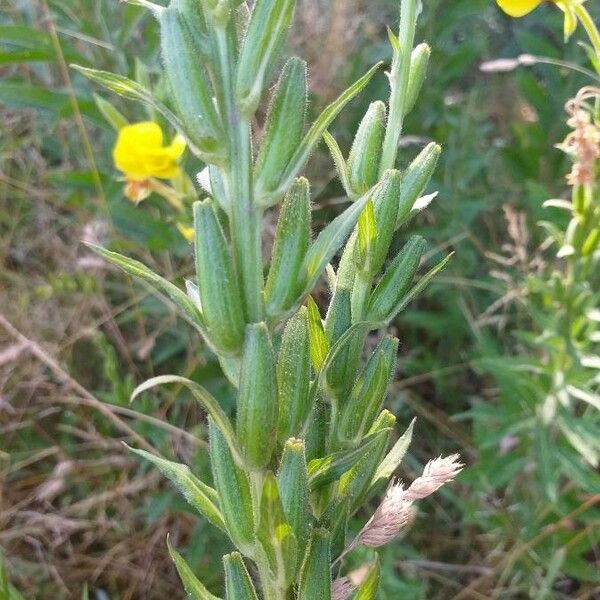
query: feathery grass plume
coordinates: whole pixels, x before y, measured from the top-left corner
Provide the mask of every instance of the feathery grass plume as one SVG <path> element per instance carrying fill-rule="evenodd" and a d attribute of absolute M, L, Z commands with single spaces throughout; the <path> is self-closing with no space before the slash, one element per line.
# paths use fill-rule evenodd
<path fill-rule="evenodd" d="M 238 0 L 170 0 L 167 6 L 150 6 L 161 25 L 161 44 L 171 112 L 140 85 L 125 78 L 85 68 L 82 72 L 118 93 L 151 104 L 173 124 L 194 154 L 206 163 L 194 209 L 196 283 L 188 283 L 187 294 L 140 263 L 104 249 L 97 252 L 174 300 L 216 355 L 237 396 L 234 424 L 212 395 L 193 381 L 177 376 L 161 376 L 139 386 L 133 396 L 165 383 L 182 383 L 209 412 L 210 455 L 214 488 L 204 483 L 185 466 L 139 452 L 173 480 L 176 486 L 229 537 L 238 550 L 224 558 L 226 600 L 341 600 L 356 587 L 360 597 L 374 598 L 379 582 L 379 561 L 369 567 L 363 583 L 343 578 L 332 585 L 331 557 L 345 548 L 348 521 L 399 465 L 412 437 L 413 425 L 390 451 L 388 447 L 396 418 L 382 406 L 394 370 L 399 340 L 382 331 L 448 262 L 448 257 L 420 275 L 426 241 L 415 235 L 391 258 L 392 241 L 414 213 L 427 207 L 422 198 L 442 149 L 431 142 L 403 171 L 398 168 L 397 153 L 405 117 L 418 100 L 430 50 L 422 43 L 413 51 L 419 0 L 401 0 L 399 35 L 389 35 L 393 47 L 389 101 L 373 103 L 357 132 L 347 160 L 327 127 L 378 71 L 378 63 L 327 106 L 306 130 L 306 64 L 298 58 L 287 60 L 278 78 L 277 70 L 295 5 L 295 0 L 258 0 L 250 13 L 248 3 Z M 433 492 L 459 472 L 457 457 L 433 461 L 409 491 L 395 483 L 359 537 L 360 543 L 376 548 L 393 538 L 414 513 L 413 500 Z M 301 176 L 309 156 L 323 137 L 327 142 L 350 204 L 312 240 L 309 180 Z M 262 224 L 265 212 L 282 201 L 271 263 L 264 265 Z M 260 101 L 276 78 L 264 137 L 253 139 Z M 334 294 L 328 310 L 317 305 L 310 293 L 327 270 Z M 179 572 L 200 591 L 205 589 L 174 550 Z M 374 331 L 383 339 L 370 357 L 366 356 L 367 338 Z M 339 252 L 342 256 L 336 271 L 331 264 Z M 207 590 L 199 598 L 216 596 Z"/>

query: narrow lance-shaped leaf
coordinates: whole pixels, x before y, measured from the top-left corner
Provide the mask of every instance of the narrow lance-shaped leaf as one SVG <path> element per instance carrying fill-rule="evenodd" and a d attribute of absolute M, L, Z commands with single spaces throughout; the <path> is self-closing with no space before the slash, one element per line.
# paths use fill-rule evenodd
<path fill-rule="evenodd" d="M 311 408 L 309 390 L 311 370 L 310 343 L 308 316 L 308 309 L 302 306 L 298 313 L 291 317 L 286 326 L 283 334 L 277 364 L 277 382 L 279 403 L 278 436 L 280 443 L 284 443 L 288 438 L 299 435 L 309 415 Z"/>
<path fill-rule="evenodd" d="M 201 312 L 194 302 L 187 296 L 185 292 L 170 282 L 156 274 L 142 263 L 135 260 L 90 243 L 85 243 L 88 247 L 100 256 L 120 268 L 127 273 L 151 284 L 153 288 L 159 292 L 167 295 L 196 325 L 203 326 L 203 320 Z"/>
<path fill-rule="evenodd" d="M 378 556 L 376 561 L 369 570 L 367 576 L 358 589 L 354 598 L 354 600 L 374 600 L 377 598 L 377 594 L 379 587 L 381 568 Z"/>
<path fill-rule="evenodd" d="M 212 206 L 209 202 L 195 202 L 194 207 L 196 267 L 200 295 L 205 322 L 212 342 L 223 354 L 237 354 L 241 348 L 244 336 L 244 320 L 239 289 L 234 272 L 232 260 L 225 236 Z"/>
<path fill-rule="evenodd" d="M 331 562 L 330 545 L 331 536 L 329 532 L 323 529 L 316 529 L 313 532 L 309 546 L 302 567 L 298 591 L 298 600 L 331 600 L 331 577 L 330 566 Z"/>
<path fill-rule="evenodd" d="M 241 111 L 247 116 L 251 116 L 257 107 L 274 63 L 277 59 L 291 21 L 296 0 L 257 0 L 254 7 L 246 36 L 241 49 L 238 64 L 236 86 L 236 93 Z"/>
<path fill-rule="evenodd" d="M 227 600 L 258 600 L 257 594 L 241 555 L 236 552 L 223 557 L 224 568 L 225 572 L 226 596 Z"/>
<path fill-rule="evenodd" d="M 303 440 L 292 438 L 286 442 L 282 456 L 280 469 L 277 476 L 282 505 L 288 521 L 293 529 L 298 545 L 299 559 L 303 555 L 311 526 L 311 511 L 309 501 L 309 483 L 305 452 L 305 446 Z"/>
<path fill-rule="evenodd" d="M 279 493 L 277 481 L 272 473 L 268 473 L 263 484 L 260 506 L 260 515 L 257 536 L 263 547 L 268 559 L 270 568 L 276 579 L 280 584 L 280 588 L 285 589 L 293 583 L 296 572 L 298 545 L 293 529 L 287 520 Z"/>
<path fill-rule="evenodd" d="M 386 483 L 399 466 L 404 458 L 411 442 L 416 419 L 413 419 L 409 426 L 402 436 L 397 441 L 378 467 L 372 481 L 371 488 L 376 488 L 385 481 Z"/>
<path fill-rule="evenodd" d="M 291 308 L 301 292 L 302 278 L 302 267 L 310 240 L 310 194 L 308 180 L 299 177 L 295 182 L 287 195 L 280 212 L 272 254 L 272 258 L 264 293 L 267 315 L 274 320 Z"/>
<path fill-rule="evenodd" d="M 204 388 L 195 382 L 181 376 L 169 375 L 165 375 L 152 378 L 139 385 L 133 392 L 131 397 L 131 401 L 135 400 L 140 394 L 156 386 L 174 383 L 187 387 L 196 399 L 208 413 L 226 440 L 232 453 L 239 464 L 244 463 L 241 454 L 232 426 L 229 419 L 214 397 Z"/>
<path fill-rule="evenodd" d="M 209 422 L 210 454 L 215 487 L 218 493 L 220 506 L 229 535 L 239 550 L 247 554 L 253 551 L 255 541 L 253 508 L 249 482 L 246 473 L 236 465 L 226 441 L 220 431 L 210 419 Z"/>
<path fill-rule="evenodd" d="M 351 188 L 348 173 L 347 164 L 336 140 L 327 130 L 323 134 L 323 138 L 328 147 L 337 172 L 345 192 L 351 200 L 355 199 L 354 194 Z"/>
<path fill-rule="evenodd" d="M 385 105 L 381 100 L 371 104 L 359 127 L 350 152 L 347 165 L 351 190 L 356 198 L 368 192 L 377 182 L 379 167 L 385 130 L 386 110 Z"/>
<path fill-rule="evenodd" d="M 174 484 L 188 502 L 215 526 L 225 531 L 225 526 L 222 515 L 218 507 L 218 499 L 216 491 L 193 475 L 190 468 L 186 465 L 170 461 L 142 450 L 132 448 L 127 446 L 129 450 L 150 462 Z"/>
<path fill-rule="evenodd" d="M 175 565 L 188 597 L 192 600 L 220 600 L 218 597 L 209 592 L 201 582 L 197 578 L 185 560 L 171 545 L 169 538 L 167 538 L 168 551 Z"/>
<path fill-rule="evenodd" d="M 291 58 L 285 65 L 274 93 L 267 117 L 264 135 L 256 162 L 255 171 L 255 195 L 257 203 L 261 205 L 269 205 L 263 202 L 263 191 L 270 192 L 276 189 L 287 165 L 301 141 L 305 124 L 307 98 L 306 63 L 298 58 Z"/>
<path fill-rule="evenodd" d="M 373 251 L 373 247 L 377 236 L 377 229 L 374 208 L 372 199 L 369 199 L 359 218 L 357 228 L 358 232 L 357 239 L 355 246 L 355 262 L 359 270 L 368 272 L 372 269 L 370 264 Z"/>
<path fill-rule="evenodd" d="M 275 204 L 286 192 L 288 188 L 304 167 L 310 155 L 326 130 L 348 102 L 354 98 L 368 83 L 379 68 L 382 63 L 378 63 L 344 92 L 332 103 L 326 107 L 308 131 L 289 162 L 281 179 L 276 189 L 265 198 L 265 202 L 269 205 Z"/>
<path fill-rule="evenodd" d="M 109 102 L 103 98 L 95 94 L 94 95 L 94 100 L 101 113 L 108 123 L 117 131 L 128 124 L 127 119 Z"/>
<path fill-rule="evenodd" d="M 276 444 L 276 431 L 278 415 L 277 383 L 274 357 L 267 327 L 264 323 L 247 325 L 241 365 L 237 413 L 237 434 L 246 463 L 250 468 L 263 468 L 268 464 Z"/>

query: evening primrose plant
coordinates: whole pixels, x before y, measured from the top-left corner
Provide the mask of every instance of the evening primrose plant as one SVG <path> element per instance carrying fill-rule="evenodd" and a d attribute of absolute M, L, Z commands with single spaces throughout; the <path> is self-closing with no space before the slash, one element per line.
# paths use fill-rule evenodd
<path fill-rule="evenodd" d="M 380 69 L 379 63 L 348 88 L 306 129 L 307 66 L 300 58 L 290 58 L 280 68 L 280 58 L 294 11 L 294 0 L 257 0 L 251 9 L 241 0 L 173 0 L 165 7 L 143 0 L 129 0 L 148 9 L 159 22 L 165 81 L 169 92 L 169 105 L 163 104 L 142 85 L 119 75 L 78 67 L 81 72 L 119 94 L 151 105 L 185 138 L 188 149 L 208 166 L 201 176 L 201 199 L 193 204 L 196 279 L 187 281 L 185 291 L 136 261 L 98 246 L 94 251 L 170 298 L 218 357 L 224 373 L 237 391 L 235 423 L 231 421 L 216 399 L 198 383 L 177 375 L 158 376 L 137 387 L 134 398 L 156 386 L 175 384 L 186 387 L 209 414 L 209 449 L 212 468 L 212 484 L 200 480 L 188 467 L 139 450 L 131 450 L 155 465 L 208 521 L 227 535 L 237 550 L 223 558 L 226 599 L 301 600 L 375 598 L 380 570 L 376 558 L 368 564 L 362 581 L 344 576 L 345 557 L 358 546 L 376 549 L 390 542 L 413 516 L 416 503 L 452 480 L 462 467 L 457 455 L 432 460 L 409 487 L 392 479 L 410 444 L 414 424 L 389 448 L 396 419 L 383 405 L 396 362 L 399 342 L 384 329 L 448 262 L 448 257 L 419 277 L 418 273 L 426 247 L 424 239 L 413 235 L 395 256 L 389 257 L 395 233 L 432 199 L 422 197 L 440 154 L 439 146 L 430 143 L 403 172 L 395 167 L 404 117 L 415 104 L 429 58 L 429 46 L 422 44 L 413 49 L 419 1 L 402 0 L 399 35 L 389 34 L 393 48 L 389 103 L 375 102 L 368 108 L 347 158 L 326 129 Z M 121 131 L 115 154 L 117 165 L 130 178 L 171 174 L 183 143 L 176 141 L 167 147 L 153 125 L 139 125 Z M 312 240 L 310 184 L 301 174 L 311 154 L 324 137 L 351 204 Z M 217 598 L 202 585 L 176 549 L 169 549 L 189 596 L 203 600 Z M 269 264 L 263 263 L 262 222 L 266 211 L 279 206 L 277 230 Z M 384 499 L 356 536 L 348 536 L 349 520 L 387 486 Z M 310 293 L 325 274 L 332 293 L 325 318 Z M 258 128 L 259 107 L 274 78 L 264 124 Z M 380 332 L 375 349 L 365 355 L 374 333 Z M 132 168 L 141 154 L 145 172 Z M 140 134 L 147 135 L 152 143 L 138 144 Z"/>

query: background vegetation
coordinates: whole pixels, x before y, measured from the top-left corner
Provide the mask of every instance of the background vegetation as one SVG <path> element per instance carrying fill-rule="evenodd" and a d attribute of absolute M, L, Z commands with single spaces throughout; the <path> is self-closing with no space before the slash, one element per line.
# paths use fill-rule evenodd
<path fill-rule="evenodd" d="M 81 239 L 114 246 L 173 278 L 191 271 L 191 254 L 170 205 L 156 194 L 137 207 L 126 199 L 110 157 L 115 134 L 94 103 L 95 88 L 67 66 L 72 61 L 154 82 L 159 69 L 156 26 L 142 9 L 110 0 L 0 0 L 0 98 L 2 133 L 0 145 L 0 544 L 8 577 L 25 598 L 78 598 L 88 584 L 91 597 L 117 599 L 184 597 L 164 545 L 167 531 L 208 585 L 218 586 L 220 555 L 228 550 L 222 538 L 196 517 L 157 473 L 123 453 L 121 439 L 177 456 L 201 471 L 206 470 L 205 417 L 189 398 L 175 391 L 129 406 L 129 396 L 136 382 L 160 373 L 179 372 L 198 381 L 226 402 L 231 393 L 214 358 L 170 305 L 108 267 L 80 244 Z M 563 228 L 567 218 L 541 206 L 549 198 L 569 197 L 564 178 L 569 162 L 554 146 L 568 134 L 563 105 L 589 79 L 569 69 L 541 64 L 504 73 L 481 71 L 484 61 L 527 53 L 586 65 L 585 51 L 574 43 L 563 46 L 561 14 L 548 7 L 521 21 L 508 20 L 490 0 L 427 1 L 417 37 L 432 44 L 428 83 L 405 128 L 405 161 L 430 139 L 440 142 L 445 150 L 430 190 L 439 192 L 437 207 L 410 226 L 457 256 L 450 267 L 396 325 L 402 353 L 390 403 L 401 424 L 420 417 L 403 476 L 410 478 L 430 455 L 460 450 L 469 466 L 458 482 L 430 501 L 404 537 L 385 551 L 383 598 L 592 598 L 600 596 L 600 484 L 596 473 L 559 445 L 536 446 L 536 435 L 522 425 L 536 416 L 530 383 L 538 384 L 543 373 L 528 374 L 521 382 L 514 370 L 532 351 L 520 331 L 530 331 L 532 298 L 526 278 L 544 273 L 555 253 L 538 251 L 546 235 L 535 223 L 543 219 Z M 291 42 L 311 64 L 311 111 L 315 112 L 377 59 L 390 59 L 384 24 L 397 20 L 397 2 L 390 0 L 303 0 Z M 324 146 L 312 158 L 316 220 L 339 210 L 342 191 Z M 345 152 L 369 101 L 385 96 L 386 78 L 381 74 L 333 127 Z M 548 453 L 557 455 L 554 494 L 538 476 Z M 136 105 L 111 99 L 131 122 L 151 117 Z M 187 158 L 186 171 L 192 176 L 200 167 Z"/>

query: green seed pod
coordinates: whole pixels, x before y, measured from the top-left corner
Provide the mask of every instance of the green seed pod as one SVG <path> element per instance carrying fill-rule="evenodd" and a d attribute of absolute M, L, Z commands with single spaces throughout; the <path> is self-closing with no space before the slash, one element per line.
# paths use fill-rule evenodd
<path fill-rule="evenodd" d="M 298 560 L 298 547 L 295 534 L 292 527 L 287 520 L 281 500 L 277 482 L 274 475 L 269 472 L 266 476 L 263 486 L 260 505 L 260 518 L 257 536 L 267 556 L 270 568 L 278 581 L 283 581 L 287 588 L 293 583 L 296 572 Z"/>
<path fill-rule="evenodd" d="M 371 426 L 383 403 L 390 379 L 395 367 L 399 340 L 391 336 L 385 336 L 381 341 L 371 356 L 360 376 L 355 383 L 348 401 L 343 407 L 339 423 L 337 428 L 339 439 L 344 442 L 352 441 L 355 443 L 362 438 Z"/>
<path fill-rule="evenodd" d="M 306 307 L 302 307 L 288 322 L 283 334 L 277 364 L 277 379 L 279 406 L 278 433 L 278 440 L 283 444 L 288 438 L 300 435 L 311 410 L 311 405 L 309 392 L 311 369 L 309 328 L 307 311 Z"/>
<path fill-rule="evenodd" d="M 287 441 L 284 448 L 280 469 L 277 477 L 283 510 L 295 534 L 298 545 L 298 551 L 299 559 L 303 556 L 311 526 L 311 511 L 309 501 L 309 485 L 304 440 L 292 438 Z"/>
<path fill-rule="evenodd" d="M 246 36 L 241 49 L 237 70 L 236 93 L 240 109 L 247 117 L 253 115 L 260 101 L 261 96 L 274 65 L 278 58 L 290 24 L 296 0 L 257 0 L 254 7 Z"/>
<path fill-rule="evenodd" d="M 242 557 L 237 551 L 223 557 L 223 561 L 225 573 L 226 595 L 226 600 L 258 600 L 257 594 Z"/>
<path fill-rule="evenodd" d="M 348 173 L 351 190 L 357 197 L 362 196 L 378 182 L 378 174 L 384 136 L 385 134 L 386 108 L 384 102 L 378 101 L 371 104 L 359 127 L 350 152 L 347 164 Z"/>
<path fill-rule="evenodd" d="M 222 512 L 228 532 L 233 542 L 242 552 L 247 553 L 251 552 L 255 541 L 253 509 L 249 482 L 245 473 L 235 464 L 227 443 L 220 431 L 209 418 L 210 453 L 214 484 L 219 496 L 219 506 Z"/>
<path fill-rule="evenodd" d="M 199 292 L 205 321 L 208 329 L 208 334 L 211 341 L 219 351 L 225 354 L 237 354 L 242 347 L 244 332 L 244 320 L 238 285 L 235 276 L 231 257 L 225 236 L 210 202 L 194 202 L 195 242 L 196 266 Z"/>
<path fill-rule="evenodd" d="M 426 246 L 425 240 L 419 236 L 412 236 L 388 268 L 373 292 L 370 298 L 367 311 L 367 320 L 375 322 L 384 322 L 394 317 L 393 312 L 395 308 L 410 289 L 415 275 L 419 267 L 420 261 Z"/>
<path fill-rule="evenodd" d="M 407 114 L 414 108 L 426 76 L 429 61 L 431 53 L 430 45 L 422 43 L 414 48 L 411 56 L 411 60 L 408 84 L 405 103 L 405 114 Z"/>
<path fill-rule="evenodd" d="M 437 144 L 432 142 L 425 147 L 409 166 L 403 174 L 402 179 L 396 224 L 396 229 L 404 222 L 409 215 L 416 201 L 423 193 L 434 171 L 441 153 L 441 147 Z"/>
<path fill-rule="evenodd" d="M 395 416 L 385 409 L 379 416 L 368 433 L 372 434 L 379 433 L 375 441 L 350 470 L 341 476 L 338 491 L 340 496 L 349 498 L 350 504 L 350 515 L 361 507 L 371 487 L 371 483 L 379 465 L 384 458 L 389 442 L 392 429 L 396 421 Z"/>
<path fill-rule="evenodd" d="M 187 25 L 177 9 L 170 7 L 162 10 L 157 13 L 161 29 L 161 47 L 166 77 L 170 88 L 175 109 L 183 124 L 186 134 L 192 143 L 202 154 L 202 158 L 208 162 L 222 164 L 227 157 L 223 128 L 213 103 L 211 92 L 198 63 L 195 43 Z"/>
<path fill-rule="evenodd" d="M 303 562 L 298 591 L 298 600 L 331 600 L 331 580 L 330 565 L 331 561 L 330 546 L 331 534 L 323 528 L 314 530 Z"/>
<path fill-rule="evenodd" d="M 398 204 L 401 194 L 402 176 L 398 170 L 390 170 L 385 172 L 380 185 L 377 189 L 373 198 L 373 206 L 376 234 L 373 238 L 366 253 L 355 252 L 355 261 L 357 269 L 369 277 L 375 276 L 385 263 L 395 229 L 396 217 L 398 210 Z M 357 246 L 360 247 L 360 234 Z"/>
<path fill-rule="evenodd" d="M 276 190 L 280 183 L 288 164 L 301 142 L 306 119 L 307 94 L 306 65 L 305 61 L 295 57 L 289 59 L 285 65 L 276 88 L 273 94 L 266 121 L 265 132 L 255 166 L 255 194 L 257 202 L 264 205 L 270 203 L 265 200 L 265 195 Z"/>
<path fill-rule="evenodd" d="M 595 227 L 589 234 L 583 244 L 582 251 L 583 256 L 588 256 L 594 253 L 598 247 L 600 240 L 600 227 Z"/>
<path fill-rule="evenodd" d="M 268 330 L 264 323 L 247 325 L 240 373 L 237 415 L 237 434 L 246 462 L 250 468 L 263 468 L 268 464 L 276 444 L 276 432 L 278 412 L 277 386 L 274 357 Z"/>
<path fill-rule="evenodd" d="M 338 286 L 330 303 L 325 323 L 325 333 L 329 342 L 330 346 L 334 345 L 337 341 L 350 327 L 352 323 L 351 306 L 351 295 L 349 290 Z M 327 384 L 330 392 L 337 398 L 342 397 L 350 379 L 353 380 L 355 373 L 349 363 L 349 346 L 340 350 L 327 370 Z"/>
<path fill-rule="evenodd" d="M 304 279 L 301 275 L 301 270 L 310 240 L 310 194 L 308 181 L 304 178 L 299 178 L 294 183 L 285 199 L 280 212 L 272 255 L 271 264 L 264 292 L 267 315 L 274 320 L 293 306 L 302 292 L 301 283 Z"/>

